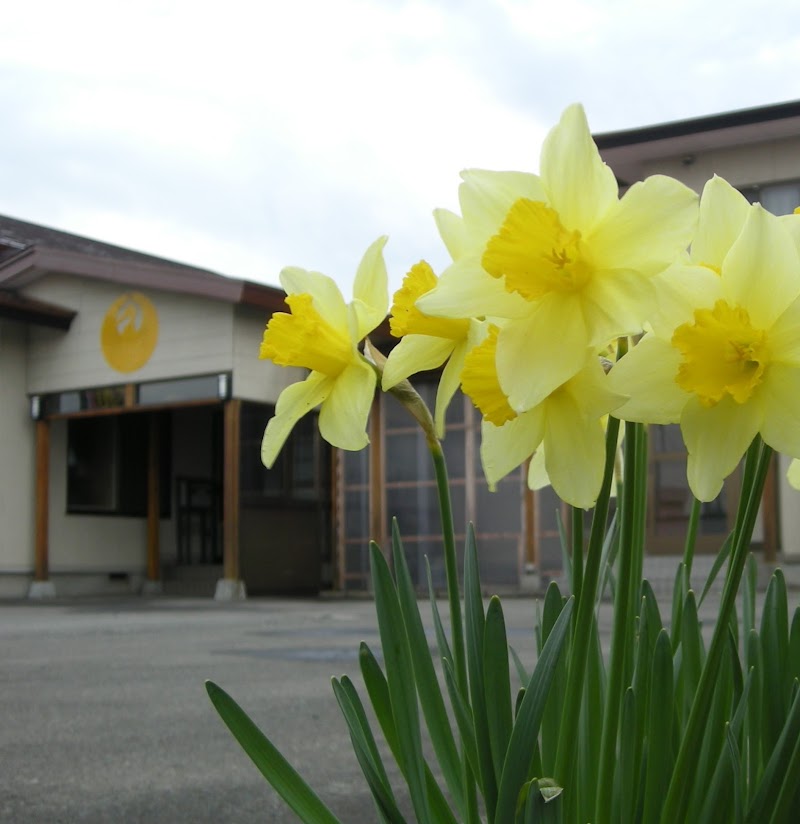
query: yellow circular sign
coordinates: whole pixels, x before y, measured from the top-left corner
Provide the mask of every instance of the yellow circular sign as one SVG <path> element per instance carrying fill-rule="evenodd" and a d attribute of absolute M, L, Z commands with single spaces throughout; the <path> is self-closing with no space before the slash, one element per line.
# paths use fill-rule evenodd
<path fill-rule="evenodd" d="M 156 310 L 152 302 L 142 294 L 135 291 L 124 294 L 112 303 L 105 316 L 100 331 L 100 341 L 102 352 L 109 366 L 118 371 L 126 373 L 138 370 L 148 362 L 156 346 L 158 337 L 158 319 Z"/>

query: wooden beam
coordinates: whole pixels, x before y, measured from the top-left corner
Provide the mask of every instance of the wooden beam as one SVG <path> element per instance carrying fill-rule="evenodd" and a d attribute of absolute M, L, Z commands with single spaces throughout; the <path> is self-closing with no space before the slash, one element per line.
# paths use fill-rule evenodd
<path fill-rule="evenodd" d="M 240 424 L 241 400 L 234 398 L 224 403 L 223 438 L 224 444 L 223 475 L 223 579 L 238 581 L 240 577 L 239 552 L 239 490 L 240 468 Z"/>
<path fill-rule="evenodd" d="M 157 581 L 161 580 L 160 559 L 159 526 L 160 508 L 159 479 L 159 423 L 157 414 L 150 414 L 149 419 L 148 451 L 147 496 L 147 518 L 146 577 L 148 581 Z"/>
<path fill-rule="evenodd" d="M 49 577 L 49 473 L 50 425 L 48 420 L 38 420 L 36 424 L 36 462 L 35 515 L 35 537 L 34 582 L 47 581 Z"/>

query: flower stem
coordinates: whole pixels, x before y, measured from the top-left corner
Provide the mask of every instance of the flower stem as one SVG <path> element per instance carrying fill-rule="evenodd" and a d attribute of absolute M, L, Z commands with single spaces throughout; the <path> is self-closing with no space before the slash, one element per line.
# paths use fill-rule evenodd
<path fill-rule="evenodd" d="M 692 566 L 699 523 L 699 519 L 701 508 L 701 503 L 698 499 L 693 497 L 686 537 L 683 558 L 683 563 L 686 568 L 686 581 L 690 583 Z"/>
<path fill-rule="evenodd" d="M 745 564 L 773 451 L 757 437 L 748 451 L 733 540 L 730 563 L 712 639 L 676 761 L 661 818 L 664 824 L 686 820 L 686 806 L 704 731 L 704 727 L 714 693 L 714 685 L 728 638 L 729 627 L 742 574 Z"/>
<path fill-rule="evenodd" d="M 633 588 L 633 578 L 636 573 L 638 550 L 636 540 L 638 532 L 637 517 L 641 511 L 639 487 L 646 481 L 646 475 L 641 475 L 639 470 L 641 463 L 638 452 L 642 443 L 637 431 L 643 425 L 625 422 L 624 479 L 622 486 L 619 568 L 615 599 L 611 652 L 602 729 L 596 804 L 594 821 L 603 824 L 611 819 L 611 812 L 614 768 L 616 764 L 616 749 L 627 654 L 632 626 L 630 617 Z"/>
<path fill-rule="evenodd" d="M 601 488 L 594 511 L 581 589 L 581 596 L 577 606 L 577 614 L 570 657 L 565 697 L 559 731 L 554 776 L 562 787 L 576 789 L 571 780 L 573 767 L 577 760 L 577 733 L 592 623 L 603 543 L 605 534 L 614 464 L 620 423 L 618 419 L 610 417 L 607 425 L 606 442 L 605 469 Z"/>

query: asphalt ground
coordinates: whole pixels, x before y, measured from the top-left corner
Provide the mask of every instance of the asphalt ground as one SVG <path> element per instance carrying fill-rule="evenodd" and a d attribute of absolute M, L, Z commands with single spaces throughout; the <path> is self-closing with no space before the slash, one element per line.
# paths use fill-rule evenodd
<path fill-rule="evenodd" d="M 0 602 L 0 820 L 3 824 L 140 822 L 150 824 L 185 822 L 296 822 L 228 732 L 207 698 L 203 681 L 213 679 L 240 703 L 343 822 L 372 822 L 376 816 L 330 686 L 330 677 L 348 673 L 362 696 L 366 695 L 358 669 L 357 653 L 360 640 L 380 649 L 373 602 L 366 600 L 306 600 L 258 599 L 226 604 L 197 599 L 131 597 L 44 602 Z M 534 664 L 534 598 L 504 599 L 509 640 L 527 664 Z M 429 606 L 422 602 L 422 615 L 430 630 Z M 603 605 L 601 625 L 608 626 L 608 605 Z"/>

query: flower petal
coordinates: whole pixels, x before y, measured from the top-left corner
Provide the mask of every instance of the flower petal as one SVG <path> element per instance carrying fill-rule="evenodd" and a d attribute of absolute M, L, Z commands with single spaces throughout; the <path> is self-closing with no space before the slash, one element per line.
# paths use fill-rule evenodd
<path fill-rule="evenodd" d="M 618 198 L 618 185 L 613 172 L 602 160 L 591 135 L 584 110 L 580 105 L 574 104 L 566 109 L 559 122 L 551 131 L 544 142 L 541 155 L 541 178 L 548 203 L 558 211 L 564 226 L 569 230 L 578 230 L 585 234 L 590 233 Z"/>
<path fill-rule="evenodd" d="M 756 204 L 751 207 L 742 231 L 725 260 L 722 272 L 722 290 L 724 298 L 747 309 L 752 323 L 756 328 L 769 329 L 777 319 L 800 293 L 800 256 L 792 238 L 781 226 L 775 217 Z"/>
<path fill-rule="evenodd" d="M 588 345 L 588 337 L 578 297 L 567 293 L 552 292 L 535 303 L 533 311 L 524 319 L 510 321 L 500 329 L 497 346 L 496 365 L 501 388 L 508 397 L 510 406 L 520 413 L 532 408 L 583 368 L 592 353 Z"/>
<path fill-rule="evenodd" d="M 779 317 L 770 331 L 769 342 L 772 359 L 781 363 L 800 367 L 800 298 L 791 303 L 784 313 Z"/>
<path fill-rule="evenodd" d="M 656 297 L 656 307 L 649 319 L 654 332 L 661 337 L 670 339 L 675 329 L 682 324 L 692 321 L 695 310 L 699 308 L 712 308 L 721 295 L 721 278 L 712 269 L 702 266 L 675 265 L 655 277 L 652 281 Z"/>
<path fill-rule="evenodd" d="M 600 419 L 586 417 L 574 396 L 567 392 L 558 392 L 546 401 L 546 429 L 544 438 L 545 468 L 553 488 L 561 499 L 572 506 L 588 509 L 594 505 L 602 483 L 605 459 L 605 441 L 604 430 Z"/>
<path fill-rule="evenodd" d="M 496 483 L 525 461 L 540 444 L 544 435 L 544 409 L 540 406 L 513 419 L 498 427 L 483 420 L 481 427 L 481 445 L 480 452 L 485 476 L 490 489 L 494 490 Z"/>
<path fill-rule="evenodd" d="M 341 292 L 335 281 L 326 275 L 296 267 L 285 267 L 280 274 L 280 281 L 282 286 L 287 294 L 310 294 L 312 298 L 312 304 L 315 310 L 333 327 L 338 331 L 349 336 L 348 319 L 348 309 Z"/>
<path fill-rule="evenodd" d="M 427 315 L 451 318 L 480 318 L 488 316 L 505 317 L 519 317 L 529 312 L 529 303 L 517 294 L 506 291 L 502 281 L 491 276 L 482 268 L 479 257 L 469 256 L 456 261 L 441 273 L 437 286 L 417 301 L 417 307 Z"/>
<path fill-rule="evenodd" d="M 389 302 L 388 293 L 388 277 L 382 250 L 389 238 L 382 236 L 368 247 L 357 269 L 353 289 L 354 303 L 359 322 L 358 326 L 357 339 L 360 340 L 382 322 L 387 314 Z"/>
<path fill-rule="evenodd" d="M 680 353 L 666 341 L 649 333 L 612 367 L 608 377 L 610 390 L 629 396 L 629 400 L 615 411 L 615 416 L 626 420 L 657 424 L 677 423 L 684 407 L 691 396 L 678 386 L 675 380 L 680 362 Z"/>
<path fill-rule="evenodd" d="M 452 259 L 456 260 L 470 253 L 478 254 L 482 244 L 476 243 L 472 235 L 468 232 L 463 218 L 448 209 L 435 209 L 433 215 L 439 233 Z"/>
<path fill-rule="evenodd" d="M 470 347 L 466 339 L 456 345 L 442 373 L 437 390 L 435 405 L 434 421 L 437 437 L 441 438 L 445 437 L 445 425 L 447 409 L 460 384 L 466 354 Z"/>
<path fill-rule="evenodd" d="M 583 295 L 584 316 L 587 323 L 588 338 L 590 345 L 600 347 L 616 337 L 641 333 L 646 320 L 653 310 L 655 303 L 655 291 L 651 281 L 632 270 L 622 269 L 598 273 L 587 286 Z"/>
<path fill-rule="evenodd" d="M 749 214 L 750 205 L 744 196 L 723 179 L 715 175 L 704 187 L 700 204 L 700 219 L 697 230 L 691 246 L 691 258 L 694 263 L 712 268 L 719 272 L 727 255 L 740 233 Z"/>
<path fill-rule="evenodd" d="M 691 397 L 684 409 L 680 423 L 683 436 L 688 452 L 687 476 L 690 488 L 697 499 L 704 502 L 713 500 L 720 493 L 725 478 L 732 473 L 761 427 L 762 417 L 759 403 L 738 404 L 728 396 L 712 407 L 704 407 L 697 398 Z"/>
<path fill-rule="evenodd" d="M 329 396 L 335 380 L 319 372 L 312 372 L 305 380 L 290 385 L 282 391 L 277 401 L 275 415 L 269 420 L 262 439 L 261 456 L 262 462 L 267 468 L 271 468 L 279 452 L 297 421 L 324 401 Z"/>
<path fill-rule="evenodd" d="M 698 197 L 695 192 L 672 178 L 656 175 L 634 184 L 619 201 L 613 203 L 602 220 L 585 240 L 591 251 L 593 263 L 599 269 L 629 269 L 648 276 L 656 274 L 675 262 L 679 255 L 687 249 L 698 219 Z"/>
<path fill-rule="evenodd" d="M 491 236 L 497 232 L 511 206 L 517 199 L 524 198 L 540 201 L 545 199 L 544 191 L 539 176 L 529 173 L 471 169 L 461 172 L 463 182 L 459 188 L 459 199 L 462 213 L 470 235 L 470 242 L 477 249 L 482 248 Z"/>
<path fill-rule="evenodd" d="M 319 419 L 319 428 L 321 436 L 332 445 L 345 450 L 360 450 L 370 442 L 365 430 L 374 395 L 377 378 L 371 366 L 362 360 L 356 360 L 336 378 L 333 388 L 321 409 Z"/>
<path fill-rule="evenodd" d="M 764 441 L 774 449 L 795 458 L 800 458 L 800 368 L 776 364 L 772 364 L 769 369 L 760 388 L 759 397 L 764 409 L 764 420 L 761 431 Z"/>
<path fill-rule="evenodd" d="M 403 337 L 390 353 L 384 368 L 382 380 L 382 389 L 386 391 L 411 375 L 423 371 L 437 368 L 449 357 L 453 350 L 455 344 L 452 340 L 424 335 L 411 334 Z"/>
<path fill-rule="evenodd" d="M 528 485 L 531 490 L 538 490 L 551 485 L 551 483 L 545 467 L 545 451 L 543 446 L 540 446 L 533 455 L 529 465 L 527 481 Z"/>

